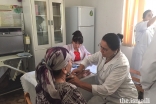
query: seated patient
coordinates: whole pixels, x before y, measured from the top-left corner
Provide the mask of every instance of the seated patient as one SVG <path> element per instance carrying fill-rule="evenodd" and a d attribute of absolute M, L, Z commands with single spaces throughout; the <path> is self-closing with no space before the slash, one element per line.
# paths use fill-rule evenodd
<path fill-rule="evenodd" d="M 70 83 L 66 82 L 66 77 L 71 74 L 69 74 L 71 70 L 72 63 L 71 62 L 71 58 L 69 53 L 68 50 L 62 47 L 55 47 L 48 49 L 44 58 L 39 64 L 37 67 L 35 72 L 36 76 L 37 83 L 36 90 L 36 104 L 86 104 L 86 102 L 82 96 L 82 95 L 78 90 L 76 86 Z"/>
<path fill-rule="evenodd" d="M 76 31 L 71 35 L 73 35 L 72 39 L 72 43 L 64 46 L 69 52 L 71 54 L 73 62 L 74 61 L 75 63 L 75 61 L 79 61 L 84 59 L 84 57 L 88 56 L 90 54 L 86 49 L 84 45 L 82 45 L 83 43 L 83 37 L 81 32 L 77 30 L 78 31 Z"/>

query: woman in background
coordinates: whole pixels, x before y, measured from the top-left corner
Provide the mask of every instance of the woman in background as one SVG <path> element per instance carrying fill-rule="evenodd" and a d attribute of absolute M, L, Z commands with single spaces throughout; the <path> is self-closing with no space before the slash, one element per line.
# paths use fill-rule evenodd
<path fill-rule="evenodd" d="M 69 52 L 71 54 L 73 62 L 74 61 L 75 63 L 75 61 L 79 61 L 83 60 L 86 56 L 90 55 L 90 54 L 86 49 L 84 45 L 82 45 L 83 43 L 83 37 L 81 32 L 77 30 L 78 31 L 76 31 L 71 35 L 73 35 L 72 39 L 72 43 L 64 46 Z"/>
<path fill-rule="evenodd" d="M 62 47 L 56 47 L 48 49 L 44 58 L 42 61 L 37 67 L 35 71 L 37 84 L 36 89 L 36 104 L 86 104 L 86 102 L 82 96 L 82 95 L 78 90 L 76 86 L 67 82 L 66 81 L 66 77 L 71 74 L 69 74 L 71 70 L 72 63 L 71 62 L 71 58 L 69 53 L 68 50 Z"/>
<path fill-rule="evenodd" d="M 135 30 L 135 41 L 136 45 L 134 47 L 132 55 L 131 63 L 130 67 L 136 70 L 140 70 L 140 68 L 142 60 L 143 55 L 146 50 L 146 49 L 150 43 L 152 39 L 155 32 L 154 27 L 154 25 L 153 25 L 156 20 L 156 16 L 154 17 L 153 18 L 153 14 L 151 10 L 146 10 L 143 14 L 143 21 L 140 22 L 136 25 Z"/>

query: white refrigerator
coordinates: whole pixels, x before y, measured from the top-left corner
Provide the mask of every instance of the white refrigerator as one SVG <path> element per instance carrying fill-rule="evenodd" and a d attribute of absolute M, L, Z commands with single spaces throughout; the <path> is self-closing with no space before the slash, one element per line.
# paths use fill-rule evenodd
<path fill-rule="evenodd" d="M 66 20 L 66 40 L 67 44 L 71 43 L 72 39 L 72 33 L 77 30 L 80 30 L 82 33 L 84 41 L 83 44 L 90 53 L 94 53 L 94 13 L 95 15 L 94 10 L 94 8 L 92 7 L 78 6 L 74 6 L 76 7 L 66 7 L 65 13 L 66 17 L 65 16 Z"/>

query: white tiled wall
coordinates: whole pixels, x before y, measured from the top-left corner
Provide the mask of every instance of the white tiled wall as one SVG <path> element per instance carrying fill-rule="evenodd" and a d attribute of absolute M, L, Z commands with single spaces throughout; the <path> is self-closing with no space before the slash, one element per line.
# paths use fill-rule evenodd
<path fill-rule="evenodd" d="M 82 1 L 84 0 L 64 0 L 65 2 L 65 7 L 77 6 L 81 6 L 82 5 Z"/>

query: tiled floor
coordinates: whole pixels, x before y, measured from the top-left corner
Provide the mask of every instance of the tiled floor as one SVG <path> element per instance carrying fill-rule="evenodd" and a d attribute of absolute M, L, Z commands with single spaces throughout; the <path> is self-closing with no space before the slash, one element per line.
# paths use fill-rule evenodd
<path fill-rule="evenodd" d="M 0 97 L 0 104 L 26 104 L 24 99 L 24 95 L 23 90 L 19 90 L 14 92 L 1 96 Z"/>

